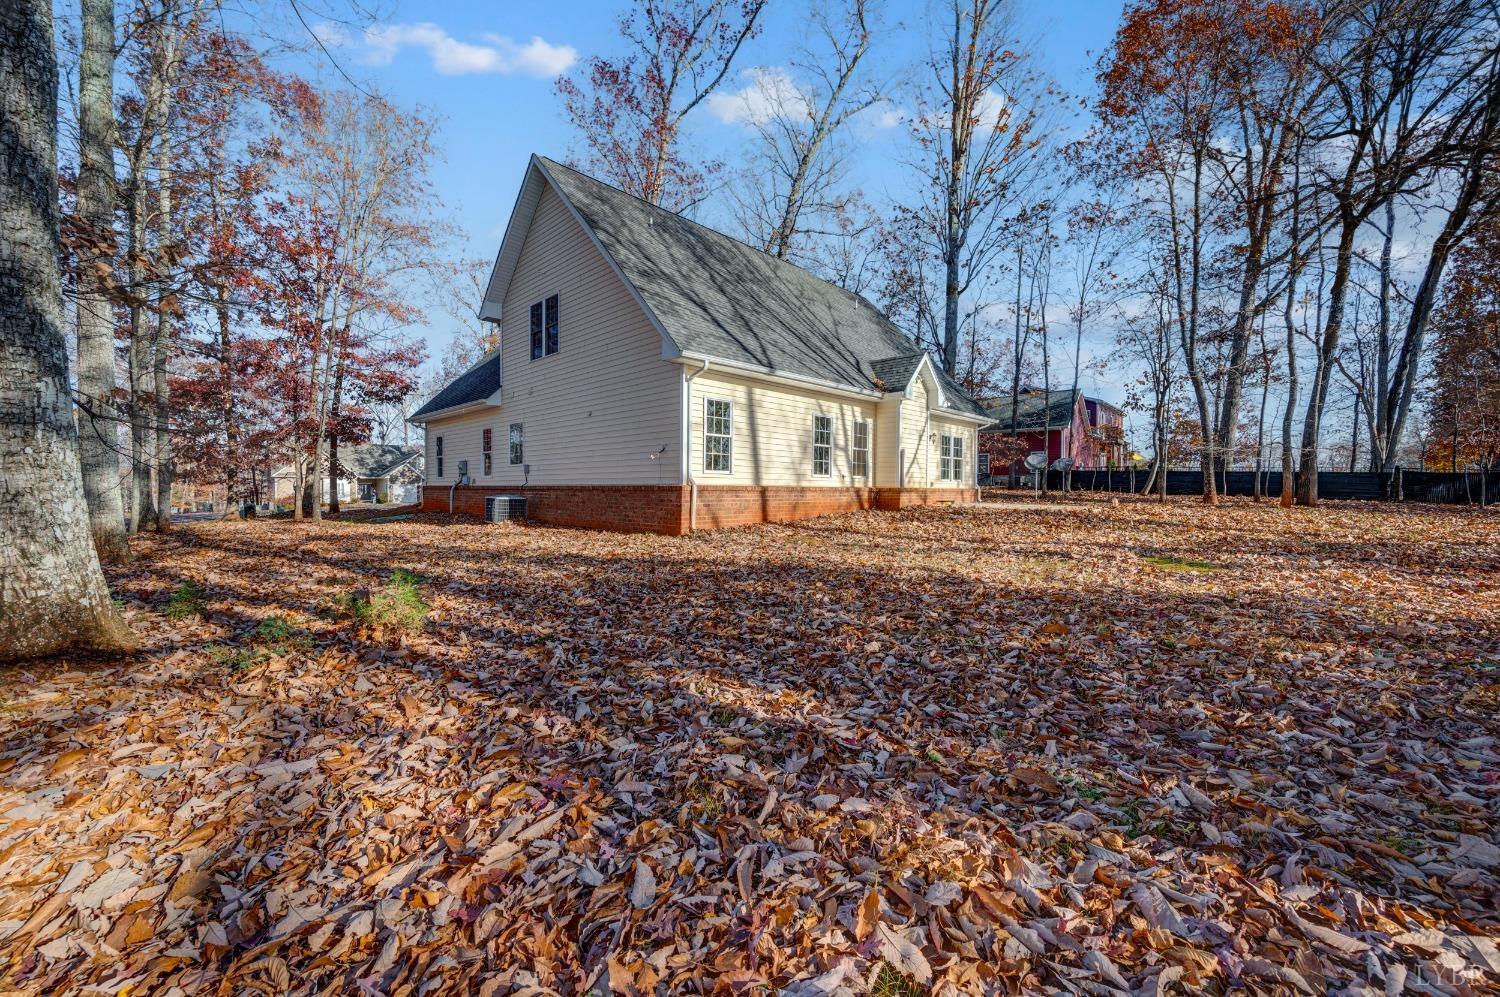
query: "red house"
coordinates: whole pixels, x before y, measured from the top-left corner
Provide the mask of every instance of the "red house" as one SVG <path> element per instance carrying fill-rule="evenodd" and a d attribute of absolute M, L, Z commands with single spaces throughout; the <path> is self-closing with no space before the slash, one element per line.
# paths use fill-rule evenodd
<path fill-rule="evenodd" d="M 1027 389 L 1018 396 L 1003 396 L 990 401 L 986 407 L 993 421 L 979 431 L 979 475 L 1006 476 L 1008 466 L 1018 474 L 1026 473 L 1023 461 L 1029 453 L 1045 452 L 1049 464 L 1065 456 L 1072 459 L 1075 471 L 1124 466 L 1124 411 L 1099 399 L 1085 397 L 1080 391 Z"/>

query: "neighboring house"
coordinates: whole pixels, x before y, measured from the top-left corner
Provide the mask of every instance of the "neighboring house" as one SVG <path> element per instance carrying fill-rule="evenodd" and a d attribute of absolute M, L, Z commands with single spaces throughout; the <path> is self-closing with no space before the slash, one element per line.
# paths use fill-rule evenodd
<path fill-rule="evenodd" d="M 1124 411 L 1101 400 L 1085 397 L 1081 391 L 1027 389 L 1016 399 L 1014 431 L 1012 427 L 1012 396 L 1007 395 L 991 400 L 987 405 L 992 421 L 980 430 L 980 474 L 996 477 L 1007 475 L 1006 459 L 1010 458 L 1016 474 L 1027 473 L 1022 461 L 1028 453 L 1045 452 L 1050 463 L 1066 456 L 1077 470 L 1100 469 L 1125 466 Z"/>
<path fill-rule="evenodd" d="M 339 447 L 339 473 L 332 484 L 325 476 L 323 483 L 323 501 L 330 501 L 336 484 L 340 502 L 351 501 L 397 504 L 414 504 L 420 501 L 424 462 L 423 447 L 374 443 Z M 289 465 L 273 471 L 273 500 L 281 504 L 292 504 L 296 476 Z"/>
<path fill-rule="evenodd" d="M 542 157 L 532 157 L 482 303 L 481 318 L 501 325 L 500 348 L 453 381 L 411 417 L 425 429 L 428 473 L 422 508 L 482 515 L 487 495 L 524 495 L 529 518 L 551 524 L 681 534 L 699 528 L 796 519 L 838 511 L 974 499 L 977 431 L 988 415 L 868 302 L 783 261 Z"/>
<path fill-rule="evenodd" d="M 1089 417 L 1090 434 L 1094 441 L 1094 467 L 1099 469 L 1122 468 L 1128 466 L 1128 456 L 1125 441 L 1125 414 L 1123 410 L 1102 400 L 1085 396 L 1084 401 Z"/>

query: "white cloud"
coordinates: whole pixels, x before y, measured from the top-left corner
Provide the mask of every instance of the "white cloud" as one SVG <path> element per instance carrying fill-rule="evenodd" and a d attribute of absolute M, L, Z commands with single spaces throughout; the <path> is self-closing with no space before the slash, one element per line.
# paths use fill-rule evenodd
<path fill-rule="evenodd" d="M 312 26 L 311 32 L 318 41 L 326 48 L 342 48 L 351 44 L 352 39 L 348 31 L 341 25 L 331 22 L 321 22 Z"/>
<path fill-rule="evenodd" d="M 989 130 L 993 130 L 1000 126 L 1009 116 L 1008 102 L 1005 96 L 992 89 L 986 91 L 979 100 L 976 110 L 979 127 Z"/>
<path fill-rule="evenodd" d="M 535 35 L 524 46 L 501 35 L 487 33 L 483 37 L 500 52 L 501 56 L 519 71 L 533 76 L 552 77 L 565 73 L 578 59 L 578 52 L 570 46 L 551 44 Z"/>
<path fill-rule="evenodd" d="M 785 69 L 778 67 L 755 67 L 741 72 L 740 77 L 748 82 L 738 90 L 717 92 L 708 96 L 707 105 L 710 112 L 722 122 L 729 124 L 763 124 L 777 118 L 805 117 L 811 114 L 811 102 L 798 88 Z"/>
<path fill-rule="evenodd" d="M 906 119 L 906 113 L 899 108 L 886 105 L 876 105 L 872 110 L 873 114 L 869 116 L 869 123 L 875 128 L 884 130 L 899 127 Z"/>
<path fill-rule="evenodd" d="M 372 26 L 364 31 L 365 61 L 374 65 L 388 65 L 402 48 L 415 47 L 426 51 L 435 70 L 442 75 L 493 74 L 520 74 L 539 77 L 555 76 L 567 70 L 578 58 L 578 52 L 570 46 L 553 45 L 536 36 L 523 45 L 498 34 L 483 34 L 484 45 L 458 41 L 441 27 L 431 22 Z"/>

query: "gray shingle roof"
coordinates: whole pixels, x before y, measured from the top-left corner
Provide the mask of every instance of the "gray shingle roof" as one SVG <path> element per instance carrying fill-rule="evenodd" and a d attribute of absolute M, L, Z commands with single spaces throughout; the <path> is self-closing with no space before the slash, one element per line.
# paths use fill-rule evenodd
<path fill-rule="evenodd" d="M 908 383 L 920 363 L 922 356 L 921 352 L 875 360 L 870 363 L 873 376 L 884 386 L 882 390 L 898 390 Z"/>
<path fill-rule="evenodd" d="M 378 478 L 386 476 L 422 453 L 422 447 L 375 443 L 342 448 L 339 453 L 339 463 L 346 473 L 361 478 Z"/>
<path fill-rule="evenodd" d="M 1079 393 L 1068 389 L 1062 389 L 1049 392 L 1039 390 L 1022 392 L 1016 406 L 1017 432 L 1030 432 L 1041 431 L 1045 428 L 1063 428 L 1070 425 Z M 993 422 L 980 431 L 1010 433 L 1012 396 L 1007 395 L 988 401 L 986 408 Z"/>
<path fill-rule="evenodd" d="M 501 387 L 501 367 L 499 350 L 496 350 L 446 386 L 409 417 L 414 420 L 431 413 L 486 399 Z"/>
<path fill-rule="evenodd" d="M 798 267 L 543 157 L 536 158 L 581 216 L 681 352 L 865 390 L 873 389 L 877 377 L 890 390 L 903 390 L 924 353 L 865 299 L 817 278 Z M 951 408 L 982 416 L 984 410 L 946 378 L 943 386 Z"/>

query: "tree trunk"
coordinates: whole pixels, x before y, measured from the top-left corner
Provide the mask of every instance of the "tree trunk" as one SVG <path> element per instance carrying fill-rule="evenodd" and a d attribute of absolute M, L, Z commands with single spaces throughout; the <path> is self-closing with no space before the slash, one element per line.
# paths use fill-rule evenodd
<path fill-rule="evenodd" d="M 131 647 L 133 638 L 114 608 L 93 546 L 70 393 L 61 297 L 56 142 L 58 77 L 50 2 L 13 0 L 0 6 L 0 202 L 0 661 L 54 654 L 70 648 L 117 650 Z"/>
<path fill-rule="evenodd" d="M 1321 438 L 1321 428 L 1335 355 L 1341 331 L 1353 256 L 1353 243 L 1358 224 L 1357 220 L 1347 216 L 1341 226 L 1333 279 L 1328 300 L 1328 310 L 1319 345 L 1304 421 L 1299 465 L 1301 472 L 1297 485 L 1297 501 L 1299 505 L 1316 506 L 1318 501 L 1317 456 Z"/>
<path fill-rule="evenodd" d="M 1238 307 L 1231 335 L 1231 348 L 1215 439 L 1218 461 L 1227 471 L 1235 445 L 1249 357 L 1249 347 L 1257 308 L 1255 291 L 1260 284 L 1264 237 L 1258 229 L 1252 236 L 1244 258 Z"/>
<path fill-rule="evenodd" d="M 150 361 L 146 311 L 140 300 L 144 292 L 145 273 L 140 261 L 145 251 L 146 196 L 144 170 L 142 166 L 132 171 L 127 210 L 127 250 L 129 281 L 133 299 L 129 307 L 130 338 L 127 363 L 130 413 L 131 511 L 129 531 L 132 535 L 156 518 L 149 509 L 151 495 L 147 447 L 149 428 L 147 423 L 146 376 Z"/>
<path fill-rule="evenodd" d="M 242 494 L 238 489 L 238 477 L 237 468 L 239 457 L 238 432 L 234 393 L 233 370 L 234 358 L 227 288 L 221 279 L 216 288 L 215 312 L 218 324 L 219 350 L 220 406 L 225 435 L 225 485 L 228 505 L 234 507 Z"/>
<path fill-rule="evenodd" d="M 173 474 L 173 457 L 170 424 L 168 365 L 171 346 L 171 320 L 169 303 L 159 293 L 157 302 L 153 356 L 153 409 L 154 439 L 152 453 L 156 488 L 155 505 L 157 530 L 163 531 L 171 529 L 171 490 Z M 170 136 L 164 127 L 159 145 L 157 231 L 159 249 L 165 249 L 172 240 L 172 202 L 170 186 L 171 144 Z"/>
<path fill-rule="evenodd" d="M 1480 140 L 1466 165 L 1461 187 L 1453 208 L 1433 244 L 1422 280 L 1412 304 L 1393 380 L 1382 406 L 1387 414 L 1386 434 L 1382 442 L 1384 454 L 1383 470 L 1390 472 L 1394 467 L 1396 452 L 1415 396 L 1423 344 L 1442 274 L 1453 250 L 1457 245 L 1486 182 L 1493 183 L 1493 164 L 1486 159 L 1491 142 Z M 1491 137 L 1500 125 L 1500 82 L 1491 79 L 1492 93 L 1486 111 L 1486 125 L 1480 134 Z M 1387 385 L 1383 382 L 1377 387 L 1384 392 Z"/>
<path fill-rule="evenodd" d="M 338 460 L 339 448 L 339 437 L 338 422 L 344 374 L 344 362 L 341 354 L 336 366 L 330 406 L 330 431 L 328 435 L 329 457 L 329 513 L 336 514 L 342 510 L 338 492 L 339 474 Z"/>
<path fill-rule="evenodd" d="M 77 390 L 79 397 L 79 450 L 93 542 L 101 561 L 118 564 L 131 557 L 126 539 L 125 510 L 119 459 L 121 414 L 115 400 L 116 383 L 113 306 L 109 294 L 109 272 L 113 266 L 115 190 L 113 81 L 115 36 L 113 0 L 82 0 L 82 48 L 79 67 L 79 126 L 80 160 L 77 187 L 77 212 L 88 239 L 79 249 L 77 307 Z"/>

